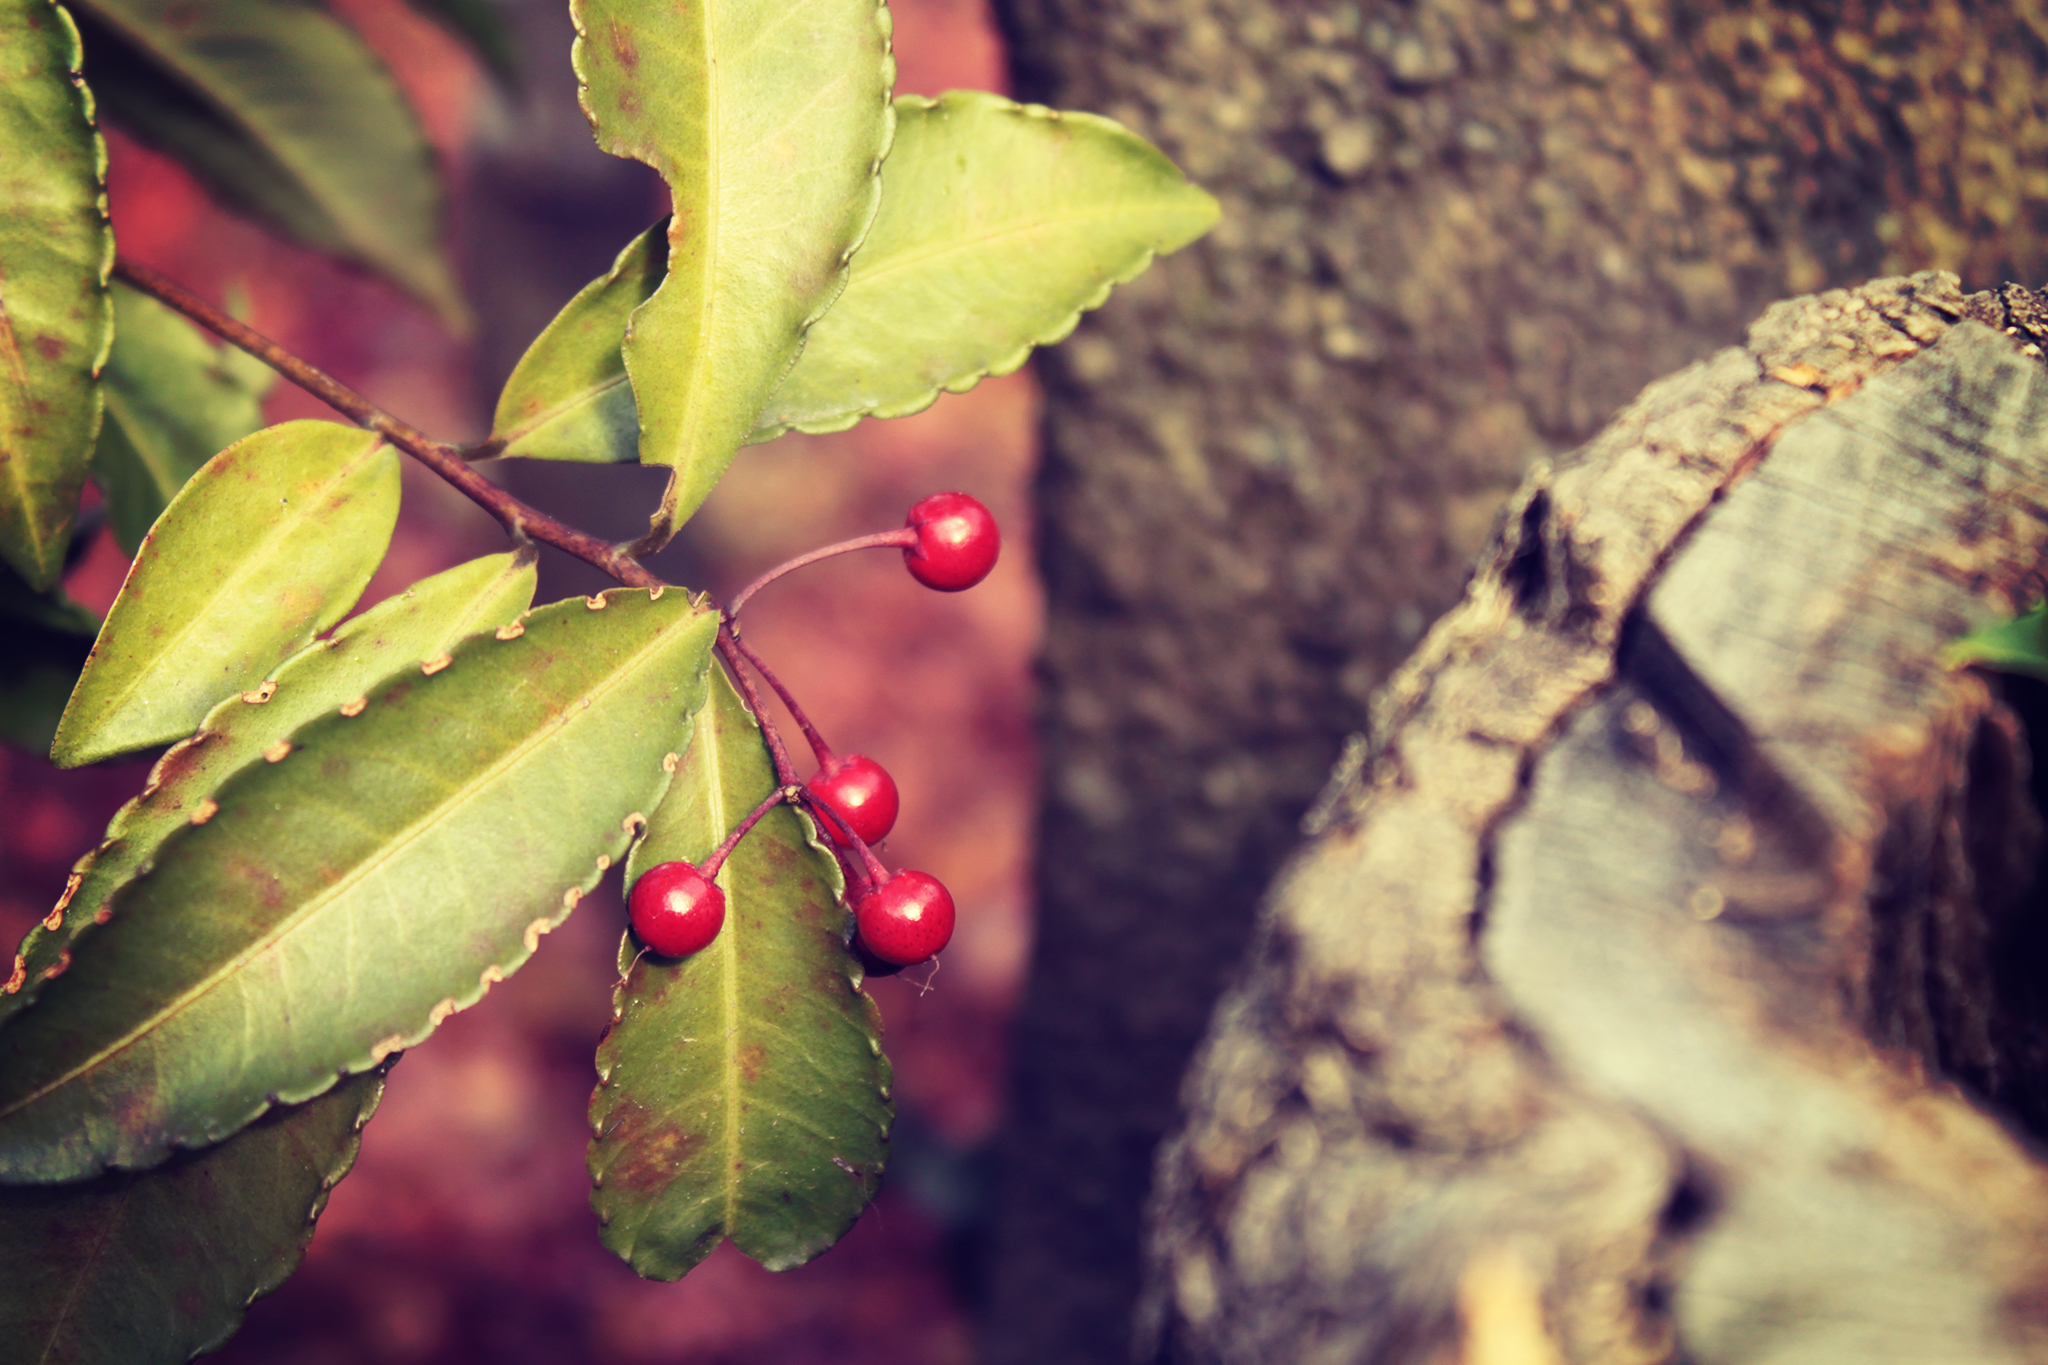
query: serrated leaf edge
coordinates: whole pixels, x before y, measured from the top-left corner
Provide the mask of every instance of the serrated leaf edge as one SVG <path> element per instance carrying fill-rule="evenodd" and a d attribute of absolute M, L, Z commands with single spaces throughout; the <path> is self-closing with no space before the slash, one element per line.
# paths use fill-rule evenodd
<path fill-rule="evenodd" d="M 779 423 L 758 427 L 744 440 L 746 445 L 762 443 L 793 431 L 808 434 L 829 434 L 847 430 L 865 418 L 891 419 L 919 413 L 934 404 L 943 393 L 967 393 L 985 379 L 1003 377 L 1021 368 L 1037 348 L 1058 344 L 1072 334 L 1083 315 L 1104 305 L 1117 287 L 1130 282 L 1150 268 L 1160 254 L 1156 248 L 1147 248 L 1129 267 L 1111 276 L 1070 314 L 1052 324 L 1007 355 L 978 370 L 953 377 L 910 399 L 849 410 L 833 417 L 801 422 Z M 1100 123 L 1128 136 L 1137 136 L 1117 121 L 1079 111 L 1062 111 L 1038 104 L 1007 101 L 1013 112 L 1044 120 Z M 893 101 L 898 106 L 913 105 L 926 110 L 937 107 L 953 94 L 988 94 L 980 91 L 952 92 L 936 97 L 904 95 Z M 1188 180 L 1189 188 L 1201 189 Z M 773 403 L 772 393 L 764 407 Z"/>
<path fill-rule="evenodd" d="M 806 832 L 806 843 L 829 865 L 833 902 L 846 916 L 841 935 L 845 978 L 860 1004 L 861 1031 L 878 1063 L 876 1094 L 887 1116 L 879 1135 L 884 1145 L 882 1160 L 866 1177 L 877 1191 L 887 1166 L 887 1144 L 894 1126 L 893 1068 L 882 1045 L 882 1023 L 878 1005 L 864 989 L 865 973 L 851 949 L 854 919 L 845 898 L 845 877 L 836 855 L 809 812 L 800 806 L 793 809 Z M 595 1058 L 598 1081 L 588 1106 L 591 1141 L 585 1165 L 592 1182 L 590 1197 L 601 1227 L 610 1225 L 606 1215 L 594 1207 L 602 1185 L 597 1163 L 597 1144 L 607 1136 L 604 1120 L 610 1113 L 599 1114 L 599 1103 L 613 1086 L 620 1064 L 606 1053 L 604 1043 L 612 1028 L 623 1022 L 630 973 L 646 950 L 636 949 L 630 929 L 622 934 L 616 960 L 619 974 L 613 986 L 611 1018 Z M 857 1214 L 815 1250 L 805 1255 L 758 1260 L 767 1270 L 778 1271 L 804 1265 L 836 1244 L 861 1216 Z M 730 1241 L 737 1206 L 729 1192 L 718 1236 L 704 1247 L 703 1254 L 668 1280 L 679 1279 L 724 1242 Z M 761 723 L 741 692 L 738 705 L 760 735 Z M 720 1068 L 730 1076 L 737 1069 L 730 1046 Z M 640 1275 L 648 1275 L 634 1255 L 621 1257 Z M 736 1130 L 739 1118 L 734 1110 L 727 1117 L 728 1130 Z M 647 836 L 644 826 L 631 841 L 634 847 Z M 737 1147 L 736 1133 L 728 1132 L 728 1145 Z M 695 743 L 694 717 L 692 733 L 689 743 Z"/>
<path fill-rule="evenodd" d="M 616 376 L 550 407 L 523 424 L 502 430 L 494 430 L 485 446 L 474 452 L 472 458 L 496 457 L 505 453 L 505 448 L 531 435 L 575 408 L 599 401 L 601 397 L 629 381 L 621 358 L 621 368 Z M 529 345 L 529 351 L 540 344 L 557 323 L 586 296 L 598 293 L 620 278 L 627 265 L 627 257 L 643 239 L 658 232 L 664 257 L 664 279 L 666 268 L 668 214 L 664 216 L 621 248 L 608 270 L 579 289 Z"/>
<path fill-rule="evenodd" d="M 61 717 L 51 756 L 56 759 L 60 745 L 65 751 L 60 766 L 77 766 L 150 747 L 148 743 L 123 742 L 111 750 L 81 743 L 74 727 L 67 738 L 67 725 L 80 698 L 80 690 L 113 626 L 138 572 L 163 561 L 153 558 L 145 563 L 157 533 L 154 527 L 143 540 L 102 626 Z M 382 457 L 389 457 L 395 484 L 401 475 L 397 449 L 378 432 L 315 420 L 314 425 L 323 425 L 365 437 L 368 443 L 324 477 L 318 496 L 322 501 L 331 500 L 336 490 Z M 101 703 L 97 720 L 80 722 L 88 739 L 97 737 L 101 746 L 107 742 L 103 734 L 108 717 L 121 714 L 151 671 L 187 637 L 204 613 L 188 613 L 172 636 L 173 646 L 159 649 L 111 703 Z M 254 553 L 246 553 L 230 574 L 217 579 L 209 607 L 218 601 L 222 586 L 244 580 L 263 553 L 280 544 L 288 544 L 303 528 L 287 522 L 269 528 L 253 541 Z M 370 580 L 370 571 L 356 576 L 357 584 L 325 602 L 307 622 L 306 634 L 315 635 L 331 626 L 351 609 Z M 201 483 L 207 468 L 203 465 L 177 492 L 157 519 L 157 527 L 183 502 L 205 496 L 211 484 Z M 287 422 L 260 429 L 216 454 L 214 458 L 294 423 Z M 390 535 L 387 531 L 385 549 L 378 552 L 378 563 L 386 556 Z M 352 499 L 345 499 L 336 510 L 346 506 Z"/>
<path fill-rule="evenodd" d="M 102 250 L 97 275 L 100 315 L 100 344 L 91 364 L 91 418 L 78 459 L 75 496 L 87 479 L 90 460 L 104 417 L 104 396 L 99 382 L 111 350 L 114 337 L 113 303 L 110 285 L 116 252 L 107 187 L 109 160 L 105 139 L 97 124 L 97 102 L 83 75 L 83 39 L 67 7 L 58 0 L 48 2 L 69 43 L 65 58 L 67 73 L 77 97 L 77 108 L 89 131 L 97 192 L 96 205 L 102 230 Z M 25 566 L 15 565 L 32 590 L 45 591 L 56 585 L 61 575 L 63 553 L 50 557 L 46 546 L 37 546 L 38 566 L 47 556 L 50 560 L 48 576 L 26 571 Z M 67 541 L 76 523 L 76 507 L 61 524 L 61 539 Z M 8 326 L 4 308 L 0 308 L 0 330 Z"/>
<path fill-rule="evenodd" d="M 257 692 L 232 693 L 214 706 L 192 734 L 175 742 L 153 764 L 141 791 L 115 811 L 99 843 L 75 861 L 54 909 L 33 927 L 18 946 L 8 977 L 0 985 L 0 997 L 20 997 L 6 1013 L 0 1013 L 0 1026 L 32 1003 L 42 985 L 68 970 L 71 948 L 110 916 L 102 913 L 113 897 L 152 867 L 146 858 L 109 889 L 89 917 L 70 913 L 71 902 L 95 863 L 121 843 L 132 815 L 156 797 L 177 760 L 193 748 L 226 734 L 216 721 L 252 703 L 267 702 L 303 661 L 346 643 L 351 622 L 344 622 L 328 637 L 315 640 L 281 662 Z M 59 958 L 32 982 L 28 980 L 28 963 L 48 936 L 66 934 Z M 195 797 L 210 798 L 239 773 L 264 757 L 260 754 L 223 773 L 210 785 L 192 792 Z M 529 544 L 516 551 L 509 567 L 515 570 L 533 562 L 537 554 Z M 375 681 L 366 690 L 377 691 L 418 661 L 410 661 Z M 315 716 L 283 738 L 287 743 Z M 484 632 L 478 629 L 461 637 L 464 641 Z M 530 609 L 517 619 L 523 623 Z"/>
<path fill-rule="evenodd" d="M 240 1309 L 220 1334 L 195 1349 L 188 1360 L 218 1350 L 240 1329 L 247 1311 L 256 1301 L 276 1291 L 300 1266 L 316 1230 L 317 1221 L 326 1208 L 334 1188 L 351 1172 L 359 1157 L 364 1129 L 381 1106 L 390 1070 L 400 1058 L 394 1055 L 381 1064 L 381 1072 L 365 1103 L 359 1109 L 351 1133 L 322 1174 L 322 1183 L 305 1216 L 303 1234 L 296 1249 L 281 1257 L 274 1273 L 265 1277 L 244 1299 Z"/>
<path fill-rule="evenodd" d="M 113 1169 L 146 1170 L 176 1152 L 199 1150 L 223 1141 L 279 1106 L 303 1103 L 327 1093 L 340 1081 L 382 1065 L 388 1058 L 420 1044 L 451 1016 L 475 1005 L 496 985 L 524 965 L 538 949 L 539 939 L 559 927 L 623 852 L 631 837 L 645 827 L 643 814 L 630 815 L 609 847 L 601 847 L 586 876 L 564 889 L 555 914 L 537 916 L 526 926 L 522 938 L 523 950 L 503 961 L 485 966 L 473 992 L 447 996 L 429 1009 L 426 1022 L 415 1031 L 390 1034 L 344 1062 L 335 1072 L 302 1088 L 290 1088 L 270 1093 L 243 1114 L 181 1137 L 171 1137 L 143 1150 L 134 1161 L 118 1166 L 103 1160 L 80 1170 L 74 1178 L 89 1178 Z M 144 1031 L 136 1029 L 14 1103 L 4 1113 L 12 1113 L 68 1083 L 108 1055 L 129 1044 Z M 612 589 L 585 600 L 591 610 L 599 610 L 619 593 L 649 591 L 650 598 L 659 599 L 662 589 Z M 559 724 L 537 734 L 516 752 L 522 755 L 559 729 Z M 386 684 L 407 673 L 426 671 L 415 664 L 389 675 Z M 250 955 L 248 950 L 211 976 L 217 978 Z M 125 886 L 153 873 L 153 865 L 145 864 Z M 656 796 L 665 795 L 671 775 L 664 764 L 664 776 Z M 503 644 L 525 638 L 523 633 L 502 640 L 493 633 L 492 641 Z M 280 935 L 275 928 L 256 945 L 264 946 Z M 509 757 L 492 766 L 498 772 L 509 763 Z M 306 726 L 322 723 L 327 717 L 314 717 Z M 702 610 L 701 599 L 691 604 Z M 479 637 L 472 637 L 465 645 L 474 644 Z M 293 925 L 305 916 L 294 916 Z M 235 771 L 247 771 L 251 764 Z"/>

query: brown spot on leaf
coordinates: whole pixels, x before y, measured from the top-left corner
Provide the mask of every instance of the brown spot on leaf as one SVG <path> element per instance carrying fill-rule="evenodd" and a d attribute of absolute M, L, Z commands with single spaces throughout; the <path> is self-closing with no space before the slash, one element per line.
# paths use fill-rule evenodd
<path fill-rule="evenodd" d="M 758 1081 L 764 1069 L 767 1058 L 767 1050 L 761 1044 L 748 1044 L 739 1050 L 737 1061 L 743 1076 L 749 1082 Z"/>
<path fill-rule="evenodd" d="M 62 358 L 66 349 L 61 339 L 47 335 L 36 338 L 35 347 L 44 360 L 54 362 Z"/>
<path fill-rule="evenodd" d="M 686 1132 L 680 1126 L 626 1097 L 610 1115 L 611 1123 L 599 1143 L 614 1148 L 619 1154 L 605 1169 L 605 1189 L 645 1194 L 658 1191 L 670 1184 L 684 1164 L 705 1144 L 704 1135 Z"/>
<path fill-rule="evenodd" d="M 68 949 L 60 952 L 54 963 L 45 971 L 43 980 L 48 981 L 55 980 L 67 970 L 71 964 L 72 956 Z"/>
<path fill-rule="evenodd" d="M 637 66 L 638 56 L 637 49 L 627 28 L 616 21 L 608 25 L 609 44 L 615 58 L 623 69 L 631 73 Z"/>

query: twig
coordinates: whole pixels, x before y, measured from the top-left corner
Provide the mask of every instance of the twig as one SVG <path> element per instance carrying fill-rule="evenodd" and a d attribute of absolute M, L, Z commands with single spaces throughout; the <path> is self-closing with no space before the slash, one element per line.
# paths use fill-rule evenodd
<path fill-rule="evenodd" d="M 114 276 L 155 298 L 276 370 L 280 375 L 407 452 L 488 512 L 516 539 L 534 539 L 553 546 L 597 568 L 630 587 L 657 587 L 663 581 L 618 547 L 549 516 L 486 479 L 465 461 L 459 449 L 432 439 L 379 408 L 347 386 L 157 272 L 123 258 L 115 261 Z"/>

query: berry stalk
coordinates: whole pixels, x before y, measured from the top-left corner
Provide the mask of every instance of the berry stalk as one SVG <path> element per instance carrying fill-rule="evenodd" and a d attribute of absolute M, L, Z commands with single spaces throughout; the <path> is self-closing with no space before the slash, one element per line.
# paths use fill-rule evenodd
<path fill-rule="evenodd" d="M 707 880 L 715 879 L 725 862 L 738 844 L 769 811 L 786 801 L 797 799 L 794 794 L 801 789 L 793 787 L 779 787 L 751 811 L 728 835 L 725 839 L 701 865 L 700 871 Z"/>
<path fill-rule="evenodd" d="M 757 690 L 741 663 L 742 658 L 752 656 L 739 643 L 728 620 L 721 621 L 717 643 L 717 647 L 743 699 L 759 724 L 771 754 L 779 788 L 801 786 L 779 733 L 767 717 Z"/>
<path fill-rule="evenodd" d="M 778 695 L 803 733 L 821 767 L 831 767 L 835 756 L 800 704 L 767 664 L 744 643 L 732 618 L 735 608 L 728 608 L 724 640 L 729 640 L 733 649 L 753 667 Z M 762 719 L 764 729 L 769 727 L 757 709 L 757 718 Z"/>
<path fill-rule="evenodd" d="M 737 617 L 744 605 L 756 592 L 785 575 L 809 564 L 844 553 L 869 548 L 887 547 L 908 548 L 917 545 L 917 533 L 908 527 L 864 536 L 822 547 L 775 566 L 747 585 L 734 597 L 727 609 L 728 618 Z"/>

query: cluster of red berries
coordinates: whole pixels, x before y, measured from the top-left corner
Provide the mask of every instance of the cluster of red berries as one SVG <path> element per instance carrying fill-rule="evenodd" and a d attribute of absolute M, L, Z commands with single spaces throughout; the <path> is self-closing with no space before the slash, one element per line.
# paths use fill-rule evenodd
<path fill-rule="evenodd" d="M 730 641 L 777 689 L 809 739 L 820 767 L 802 789 L 780 789 L 738 826 L 700 868 L 682 860 L 659 864 L 639 876 L 628 897 L 632 930 L 651 951 L 668 956 L 685 956 L 709 946 L 724 925 L 725 897 L 715 880 L 729 852 L 767 810 L 787 799 L 809 805 L 837 850 L 853 898 L 855 947 L 871 975 L 883 975 L 929 960 L 949 943 L 955 923 L 955 906 L 945 887 L 928 873 L 907 869 L 888 874 L 870 850 L 892 830 L 901 804 L 896 785 L 885 769 L 866 755 L 835 755 L 777 679 L 733 635 Z M 1000 549 L 999 530 L 985 506 L 965 493 L 939 493 L 912 506 L 902 529 L 829 546 L 773 569 L 738 594 L 726 612 L 729 624 L 753 592 L 795 568 L 850 549 L 900 546 L 908 570 L 919 582 L 940 591 L 961 591 L 982 581 L 994 566 Z"/>

